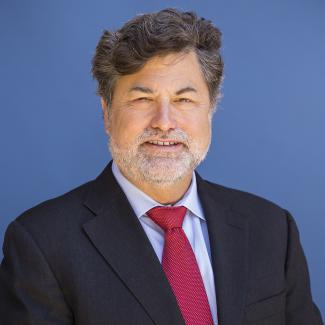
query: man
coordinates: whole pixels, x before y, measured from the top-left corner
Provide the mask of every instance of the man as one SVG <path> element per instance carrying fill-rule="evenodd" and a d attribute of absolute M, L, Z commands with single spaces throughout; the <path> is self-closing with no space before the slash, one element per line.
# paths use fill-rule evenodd
<path fill-rule="evenodd" d="M 311 297 L 307 267 L 294 220 L 287 211 L 261 198 L 207 182 L 194 172 L 207 153 L 211 139 L 211 120 L 219 95 L 223 66 L 219 51 L 221 33 L 210 22 L 199 18 L 194 14 L 168 9 L 156 13 L 137 16 L 115 33 L 105 32 L 97 47 L 93 62 L 93 73 L 98 82 L 105 125 L 113 160 L 96 179 L 58 198 L 45 202 L 21 215 L 8 227 L 4 244 L 4 255 L 0 276 L 0 323 L 8 325 L 123 324 L 173 324 L 268 325 L 322 325 L 321 316 Z"/>

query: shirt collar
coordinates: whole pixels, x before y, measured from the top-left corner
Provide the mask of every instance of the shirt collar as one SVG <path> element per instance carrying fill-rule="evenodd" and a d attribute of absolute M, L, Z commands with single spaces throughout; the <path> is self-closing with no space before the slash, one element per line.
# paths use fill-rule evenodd
<path fill-rule="evenodd" d="M 149 196 L 139 189 L 128 180 L 124 176 L 120 171 L 113 160 L 112 171 L 115 178 L 125 194 L 135 213 L 138 218 L 144 215 L 147 211 L 156 206 L 163 206 L 154 200 Z M 178 206 L 184 206 L 200 219 L 205 220 L 205 219 L 198 195 L 197 190 L 197 186 L 195 173 L 193 171 L 192 180 L 189 188 L 185 194 L 178 202 L 173 205 Z"/>

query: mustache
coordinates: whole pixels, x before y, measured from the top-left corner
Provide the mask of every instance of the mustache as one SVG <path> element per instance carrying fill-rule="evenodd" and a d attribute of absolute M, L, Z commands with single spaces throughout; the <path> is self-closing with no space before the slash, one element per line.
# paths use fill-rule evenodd
<path fill-rule="evenodd" d="M 180 142 L 187 145 L 189 141 L 189 139 L 188 135 L 184 131 L 180 129 L 176 129 L 171 131 L 165 132 L 159 130 L 151 129 L 145 129 L 143 133 L 138 137 L 137 142 L 139 143 L 143 143 L 153 139 L 156 140 L 172 139 L 178 142 Z"/>

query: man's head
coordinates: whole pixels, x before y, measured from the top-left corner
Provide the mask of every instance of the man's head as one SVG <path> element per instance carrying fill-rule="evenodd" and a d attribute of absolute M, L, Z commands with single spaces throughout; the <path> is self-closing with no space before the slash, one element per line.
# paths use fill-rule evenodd
<path fill-rule="evenodd" d="M 219 52 L 220 44 L 220 32 L 209 22 L 203 19 L 199 19 L 192 13 L 183 13 L 169 9 L 156 13 L 139 16 L 127 23 L 116 33 L 105 32 L 98 45 L 93 62 L 93 73 L 98 82 L 98 92 L 102 99 L 105 127 L 110 139 L 110 148 L 113 158 L 124 175 L 136 185 L 144 184 L 164 188 L 191 178 L 192 171 L 205 157 L 211 141 L 211 120 L 214 106 L 218 98 L 223 66 Z"/>
<path fill-rule="evenodd" d="M 97 46 L 95 55 L 93 59 L 93 65 L 92 70 L 94 78 L 98 81 L 98 94 L 107 101 L 108 105 L 111 102 L 116 82 L 119 77 L 131 74 L 140 70 L 149 59 L 155 56 L 163 56 L 172 53 L 186 52 L 193 51 L 196 53 L 203 75 L 208 87 L 210 97 L 211 107 L 215 107 L 220 91 L 220 86 L 222 81 L 223 71 L 223 62 L 220 54 L 221 38 L 221 32 L 210 21 L 197 17 L 195 13 L 191 12 L 181 12 L 175 9 L 165 9 L 156 13 L 152 13 L 139 15 L 127 22 L 122 28 L 115 32 L 104 31 L 104 32 Z"/>

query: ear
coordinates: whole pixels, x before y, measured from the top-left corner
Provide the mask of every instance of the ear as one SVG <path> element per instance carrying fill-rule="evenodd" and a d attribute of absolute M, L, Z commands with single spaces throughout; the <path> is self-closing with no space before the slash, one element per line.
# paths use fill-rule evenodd
<path fill-rule="evenodd" d="M 109 109 L 108 105 L 106 101 L 102 96 L 101 99 L 101 104 L 103 116 L 104 124 L 105 131 L 108 136 L 109 136 L 109 118 L 108 109 Z"/>

